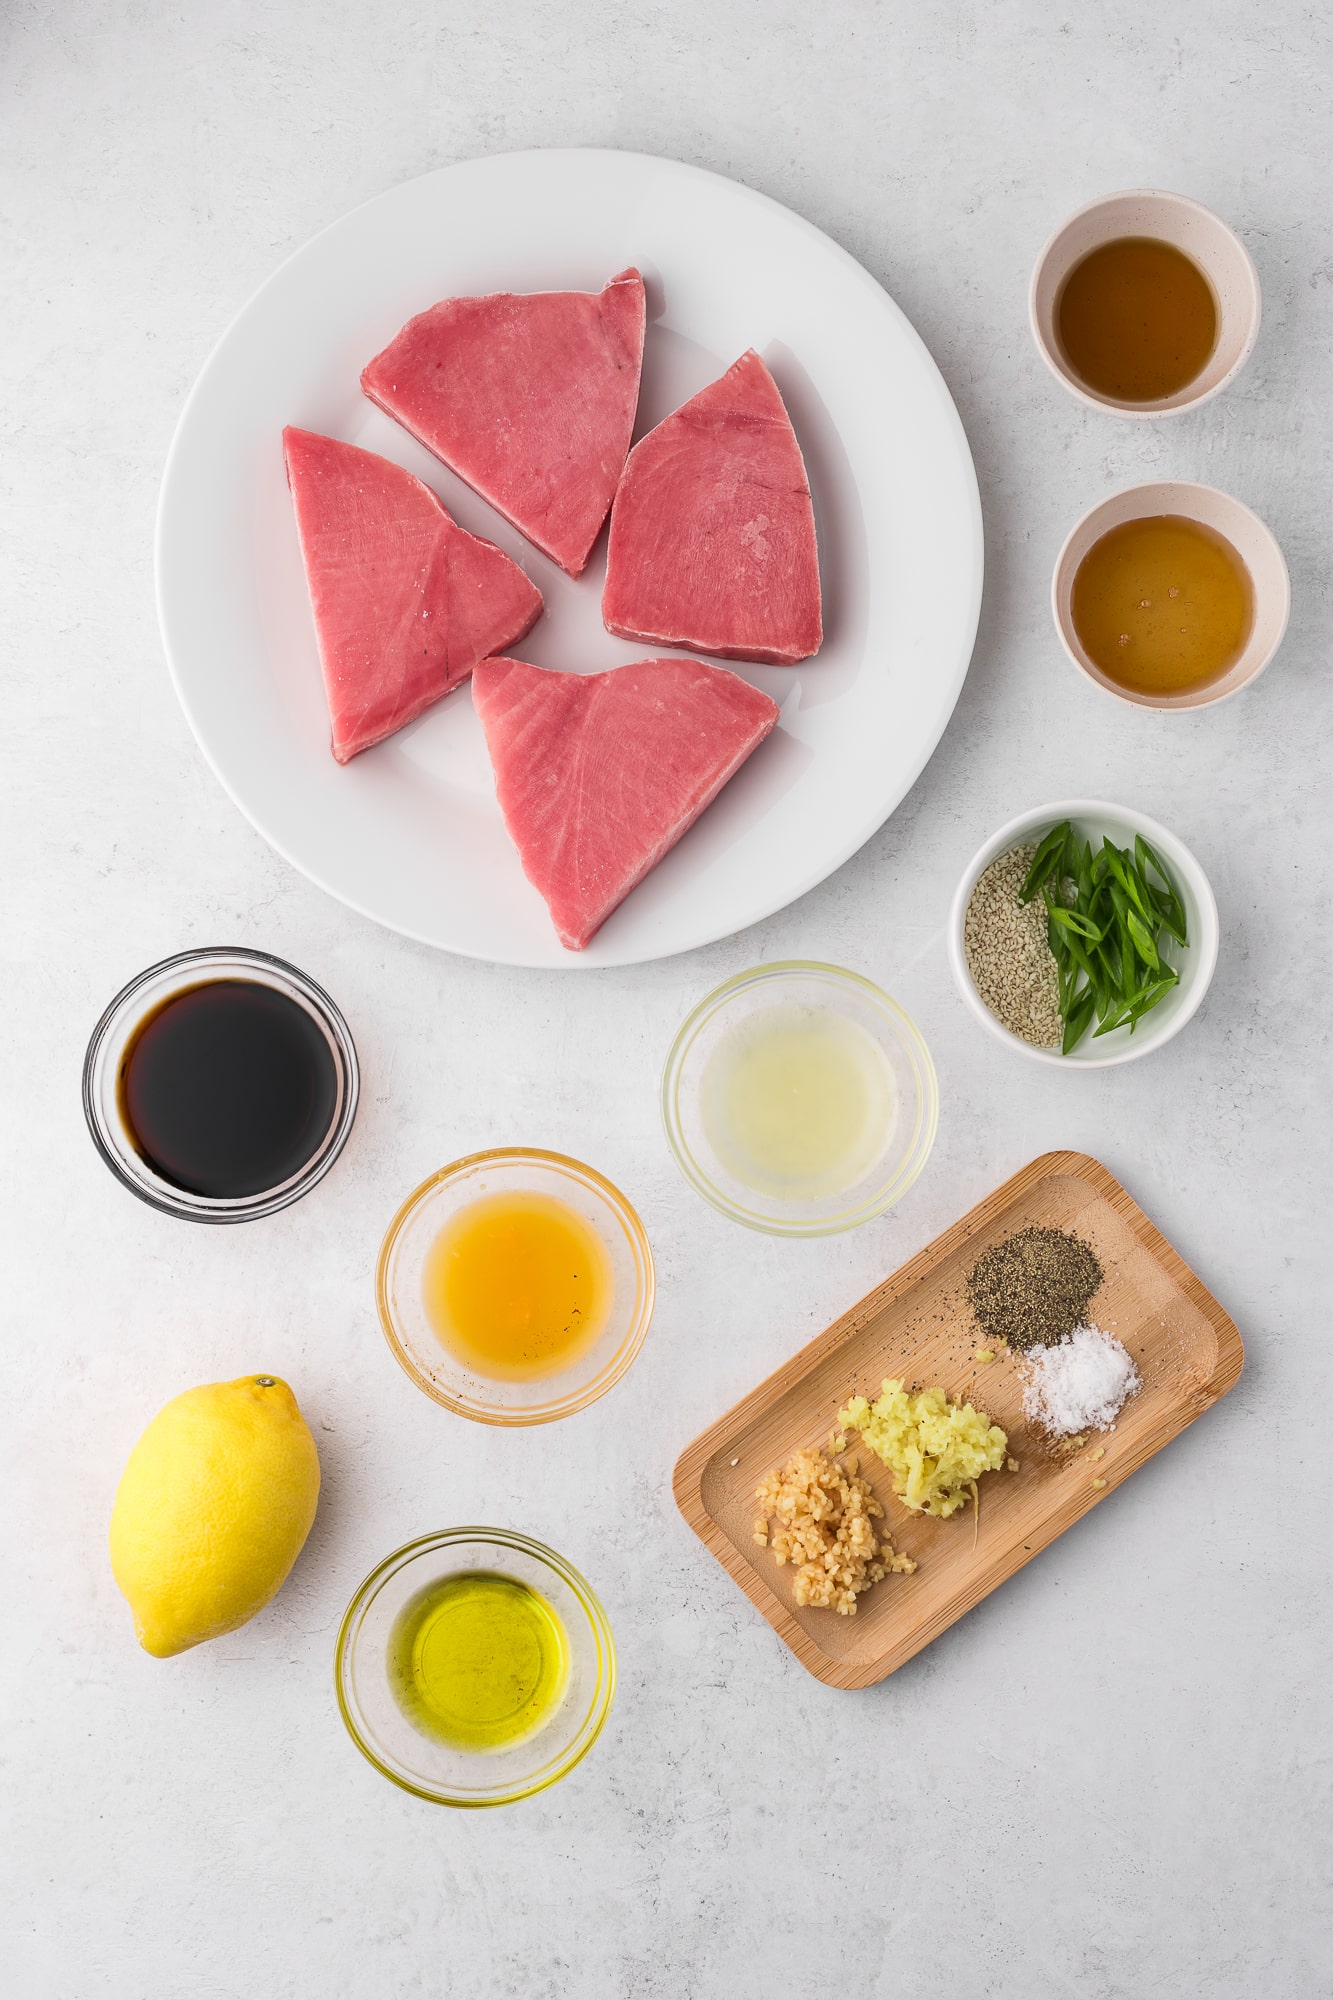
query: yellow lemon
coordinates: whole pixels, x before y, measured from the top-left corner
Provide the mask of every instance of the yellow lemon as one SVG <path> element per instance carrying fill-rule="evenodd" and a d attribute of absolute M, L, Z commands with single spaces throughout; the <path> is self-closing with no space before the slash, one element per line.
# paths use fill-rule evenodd
<path fill-rule="evenodd" d="M 109 1535 L 114 1578 L 131 1607 L 140 1644 L 152 1655 L 165 1658 L 235 1629 L 259 1612 L 279 1590 L 302 1547 L 315 1516 L 321 1475 L 315 1443 L 287 1383 L 265 1374 L 192 1388 L 167 1404 L 149 1424 L 130 1456 L 115 1497 Z"/>

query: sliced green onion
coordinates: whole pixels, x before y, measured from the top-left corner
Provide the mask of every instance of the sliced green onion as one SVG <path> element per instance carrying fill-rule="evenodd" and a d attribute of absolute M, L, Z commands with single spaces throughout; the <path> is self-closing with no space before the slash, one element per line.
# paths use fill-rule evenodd
<path fill-rule="evenodd" d="M 1127 1025 L 1131 1031 L 1179 983 L 1180 973 L 1163 955 L 1164 938 L 1188 948 L 1185 908 L 1166 865 L 1148 841 L 1136 833 L 1131 850 L 1104 838 L 1097 850 L 1066 821 L 1050 828 L 1040 841 L 1018 898 L 1025 905 L 1040 893 L 1046 908 L 1048 941 L 1056 963 L 1059 1008 L 1063 1025 L 1062 1052 L 1071 1053 L 1097 1018 L 1096 1037 Z"/>

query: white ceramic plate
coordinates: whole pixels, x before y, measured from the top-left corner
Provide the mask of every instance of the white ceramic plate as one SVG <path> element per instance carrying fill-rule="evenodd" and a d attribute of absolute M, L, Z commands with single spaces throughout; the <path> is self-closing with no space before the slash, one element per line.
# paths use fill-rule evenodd
<path fill-rule="evenodd" d="M 759 194 L 696 168 L 631 153 L 534 151 L 462 163 L 401 186 L 344 217 L 292 257 L 244 308 L 208 361 L 185 407 L 166 466 L 157 525 L 157 595 L 167 657 L 187 718 L 232 799 L 280 852 L 334 896 L 401 933 L 465 955 L 530 967 L 634 964 L 701 945 L 763 918 L 820 882 L 857 849 L 898 805 L 927 761 L 953 710 L 974 642 L 982 579 L 982 533 L 975 476 L 959 417 L 928 352 L 892 300 L 851 257 L 811 225 Z M 739 667 L 782 704 L 780 727 L 581 955 L 563 949 L 503 830 L 481 730 L 466 688 L 344 769 L 333 761 L 314 634 L 282 464 L 281 429 L 291 422 L 395 458 L 430 484 L 465 528 L 491 539 L 522 564 L 546 597 L 545 616 L 515 651 L 543 667 L 595 672 L 645 655 L 600 625 L 605 535 L 582 579 L 574 583 L 360 393 L 359 371 L 409 317 L 441 297 L 498 290 L 595 289 L 631 262 L 646 275 L 650 315 L 637 436 L 753 346 L 764 355 L 787 401 L 810 471 L 821 551 L 827 637 L 818 657 L 795 668 Z"/>

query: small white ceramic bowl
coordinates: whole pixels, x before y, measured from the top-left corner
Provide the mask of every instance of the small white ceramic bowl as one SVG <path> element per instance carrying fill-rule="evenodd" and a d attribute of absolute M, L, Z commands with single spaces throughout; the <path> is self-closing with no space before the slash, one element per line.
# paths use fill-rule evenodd
<path fill-rule="evenodd" d="M 1133 189 L 1097 198 L 1066 219 L 1052 235 L 1036 261 L 1029 292 L 1029 317 L 1033 336 L 1044 361 L 1068 391 L 1089 406 L 1132 419 L 1152 421 L 1195 408 L 1220 393 L 1235 378 L 1252 352 L 1260 326 L 1262 305 L 1258 274 L 1241 239 L 1213 212 L 1188 197 L 1154 189 Z M 1055 324 L 1060 292 L 1073 267 L 1104 243 L 1129 237 L 1147 237 L 1163 241 L 1184 252 L 1205 273 L 1218 307 L 1218 331 L 1213 351 L 1201 372 L 1174 395 L 1149 403 L 1130 403 L 1101 395 L 1077 377 L 1063 351 Z"/>
<path fill-rule="evenodd" d="M 1286 630 L 1290 609 L 1290 582 L 1282 551 L 1267 525 L 1242 502 L 1212 487 L 1190 482 L 1159 482 L 1126 488 L 1095 505 L 1074 526 L 1061 549 L 1053 574 L 1051 603 L 1057 631 L 1068 657 L 1093 683 L 1120 701 L 1157 710 L 1196 710 L 1225 700 L 1256 679 L 1276 654 Z M 1105 534 L 1128 521 L 1163 515 L 1180 515 L 1211 528 L 1233 546 L 1248 570 L 1253 588 L 1254 616 L 1250 636 L 1240 657 L 1223 677 L 1205 686 L 1168 696 L 1126 688 L 1103 674 L 1084 649 L 1074 627 L 1071 606 L 1074 578 L 1087 552 Z"/>
<path fill-rule="evenodd" d="M 1164 826 L 1142 813 L 1101 801 L 1077 799 L 1057 802 L 1020 814 L 996 831 L 975 854 L 962 875 L 952 901 L 947 936 L 949 963 L 960 994 L 976 1020 L 995 1040 L 1037 1062 L 1067 1068 L 1101 1068 L 1115 1066 L 1145 1056 L 1172 1039 L 1194 1015 L 1209 987 L 1217 961 L 1220 931 L 1215 897 L 1204 871 L 1190 849 Z M 1178 986 L 1131 1031 L 1123 1027 L 1095 1040 L 1092 1029 L 1069 1055 L 1031 1045 L 1002 1025 L 980 996 L 970 974 L 964 948 L 964 920 L 975 884 L 990 863 L 1013 847 L 1039 840 L 1049 828 L 1068 818 L 1095 849 L 1106 834 L 1119 846 L 1132 848 L 1135 831 L 1141 833 L 1169 867 L 1185 908 L 1189 946 L 1175 955 L 1181 977 Z"/>

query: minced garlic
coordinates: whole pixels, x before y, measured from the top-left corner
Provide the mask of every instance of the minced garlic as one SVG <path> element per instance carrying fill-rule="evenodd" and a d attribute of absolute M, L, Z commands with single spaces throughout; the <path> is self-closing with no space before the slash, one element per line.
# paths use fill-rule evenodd
<path fill-rule="evenodd" d="M 798 1607 L 833 1608 L 843 1615 L 855 1615 L 858 1597 L 890 1572 L 911 1573 L 917 1567 L 912 1557 L 896 1553 L 890 1540 L 872 1525 L 884 1512 L 867 1481 L 844 1471 L 816 1446 L 797 1453 L 785 1466 L 769 1474 L 755 1493 L 764 1513 L 754 1524 L 754 1540 L 761 1545 L 769 1544 L 769 1515 L 777 1517 L 770 1544 L 777 1563 L 798 1562 L 792 1594 Z"/>

